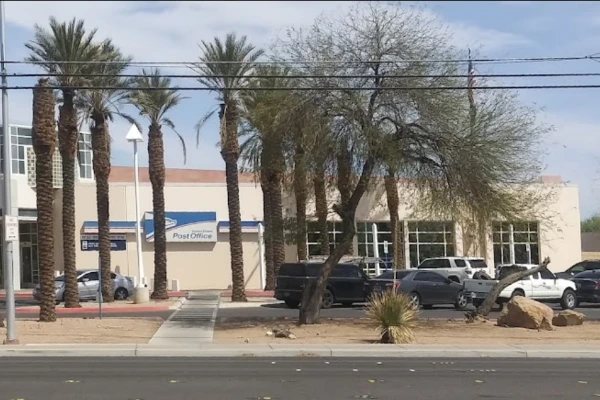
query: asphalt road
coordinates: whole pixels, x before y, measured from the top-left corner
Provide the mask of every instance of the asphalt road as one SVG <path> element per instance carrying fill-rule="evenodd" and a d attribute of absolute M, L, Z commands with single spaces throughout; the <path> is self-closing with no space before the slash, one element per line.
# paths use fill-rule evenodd
<path fill-rule="evenodd" d="M 0 399 L 49 400 L 77 399 L 82 400 L 129 399 L 152 400 L 177 399 L 245 400 L 366 399 L 433 399 L 456 400 L 485 399 L 526 399 L 530 400 L 567 399 L 591 399 L 600 397 L 600 381 L 596 378 L 600 362 L 591 360 L 477 359 L 438 360 L 428 359 L 311 359 L 304 358 L 276 359 L 237 358 L 231 359 L 181 358 L 154 359 L 142 358 L 11 358 L 0 358 Z"/>
<path fill-rule="evenodd" d="M 277 304 L 270 304 L 259 307 L 239 308 L 222 308 L 218 310 L 217 317 L 223 319 L 232 319 L 263 318 L 267 319 L 274 318 L 294 318 L 298 317 L 298 310 L 288 308 L 283 304 L 275 303 Z M 337 305 L 330 309 L 321 310 L 321 316 L 325 318 L 358 318 L 363 317 L 365 313 L 365 309 L 363 305 L 354 305 L 351 307 L 346 307 Z M 429 310 L 420 309 L 420 316 L 423 318 L 463 318 L 465 311 L 456 310 L 451 306 L 439 306 Z M 600 320 L 600 305 L 584 305 L 575 310 L 586 314 L 588 320 Z M 557 312 L 561 311 L 560 305 L 548 304 Z M 491 312 L 490 317 L 494 318 L 499 314 L 498 310 Z"/>

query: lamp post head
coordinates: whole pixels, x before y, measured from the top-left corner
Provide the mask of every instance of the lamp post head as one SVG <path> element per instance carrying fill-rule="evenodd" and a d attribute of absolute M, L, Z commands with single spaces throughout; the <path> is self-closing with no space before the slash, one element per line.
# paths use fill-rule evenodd
<path fill-rule="evenodd" d="M 135 124 L 132 124 L 125 138 L 128 142 L 143 142 L 143 137 L 139 130 Z"/>

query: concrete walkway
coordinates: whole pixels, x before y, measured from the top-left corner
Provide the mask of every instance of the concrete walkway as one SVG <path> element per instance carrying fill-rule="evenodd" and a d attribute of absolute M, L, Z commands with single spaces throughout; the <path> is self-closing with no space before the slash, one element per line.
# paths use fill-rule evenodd
<path fill-rule="evenodd" d="M 479 346 L 457 345 L 384 345 L 380 344 L 320 345 L 289 344 L 229 345 L 201 344 L 197 337 L 184 336 L 171 338 L 165 337 L 162 341 L 163 345 L 139 344 L 78 345 L 74 344 L 54 345 L 10 345 L 0 346 L 0 357 L 172 357 L 325 357 L 329 358 L 348 357 L 393 358 L 546 358 L 575 358 L 600 359 L 600 346 L 596 345 L 491 345 Z M 168 346 L 166 339 L 170 339 Z"/>
<path fill-rule="evenodd" d="M 220 291 L 193 291 L 188 294 L 187 300 L 156 332 L 149 342 L 150 345 L 168 346 L 179 345 L 194 346 L 203 343 L 211 343 L 213 338 L 214 326 L 218 307 L 220 299 Z"/>

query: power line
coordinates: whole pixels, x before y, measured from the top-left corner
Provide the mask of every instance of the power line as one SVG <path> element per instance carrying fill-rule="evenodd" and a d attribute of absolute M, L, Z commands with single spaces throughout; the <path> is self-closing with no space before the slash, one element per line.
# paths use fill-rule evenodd
<path fill-rule="evenodd" d="M 592 55 L 586 56 L 558 57 L 503 58 L 456 59 L 433 59 L 427 60 L 423 59 L 387 60 L 371 60 L 349 61 L 342 60 L 312 61 L 257 61 L 253 62 L 243 61 L 208 61 L 210 62 L 199 61 L 133 61 L 126 63 L 122 61 L 104 60 L 80 61 L 42 61 L 14 60 L 6 61 L 7 64 L 51 65 L 88 64 L 98 64 L 102 65 L 111 64 L 126 64 L 132 66 L 189 66 L 227 64 L 246 65 L 244 64 L 261 65 L 295 65 L 300 66 L 305 65 L 335 65 L 339 64 L 354 65 L 419 63 L 423 64 L 434 63 L 440 63 L 444 64 L 453 63 L 508 63 L 531 62 L 556 62 L 569 61 L 592 60 L 600 59 L 600 56 Z"/>
<path fill-rule="evenodd" d="M 517 74 L 477 74 L 475 78 L 526 78 L 549 77 L 595 77 L 600 76 L 600 72 L 592 72 L 588 73 L 533 73 L 529 74 L 525 73 Z M 247 77 L 262 79 L 349 79 L 373 78 L 373 75 L 368 75 L 363 74 L 359 75 L 248 75 Z M 442 75 L 438 74 L 410 75 L 384 75 L 383 78 L 402 79 L 441 78 L 468 78 L 469 74 Z M 206 75 L 184 74 L 161 74 L 160 76 L 166 78 L 189 78 L 193 79 L 204 78 L 239 78 L 239 75 Z M 107 78 L 112 77 L 137 78 L 147 76 L 142 74 L 69 74 L 68 77 L 76 77 Z M 14 78 L 39 77 L 55 77 L 62 76 L 65 74 L 53 73 L 14 73 L 12 74 L 7 74 L 7 77 Z"/>
<path fill-rule="evenodd" d="M 387 91 L 391 90 L 408 91 L 463 90 L 515 90 L 538 89 L 596 89 L 600 88 L 600 84 L 593 85 L 534 85 L 512 86 L 477 86 L 473 87 L 461 86 L 417 87 L 381 87 L 377 88 L 369 87 L 276 87 L 231 87 L 226 89 L 233 91 L 367 91 L 378 90 Z M 176 91 L 222 91 L 222 88 L 214 87 L 147 87 L 139 89 L 132 87 L 96 86 L 72 86 L 68 87 L 54 86 L 44 86 L 43 89 L 62 90 L 113 90 L 136 91 L 175 90 Z M 7 90 L 32 90 L 38 88 L 35 86 L 8 86 Z"/>

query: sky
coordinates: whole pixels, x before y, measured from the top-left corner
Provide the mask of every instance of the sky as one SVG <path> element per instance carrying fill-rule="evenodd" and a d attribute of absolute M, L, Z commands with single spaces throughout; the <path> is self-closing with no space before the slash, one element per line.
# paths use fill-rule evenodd
<path fill-rule="evenodd" d="M 342 13 L 352 2 L 308 2 L 276 1 L 272 2 L 154 1 L 118 2 L 102 1 L 46 2 L 6 1 L 6 48 L 8 60 L 23 60 L 28 54 L 24 44 L 32 39 L 35 23 L 46 26 L 51 15 L 63 21 L 76 17 L 85 20 L 88 29 L 98 27 L 98 38 L 110 37 L 125 53 L 133 56 L 136 61 L 195 61 L 200 53 L 198 43 L 202 40 L 208 41 L 232 31 L 247 35 L 252 43 L 265 49 L 290 26 L 309 26 L 318 15 Z M 451 43 L 460 48 L 473 48 L 481 58 L 507 58 L 585 56 L 600 52 L 600 2 L 554 2 L 508 1 L 450 2 L 419 2 L 451 32 Z M 520 102 L 540 108 L 539 121 L 554 127 L 545 141 L 545 174 L 560 175 L 564 181 L 579 186 L 582 219 L 600 211 L 600 89 L 520 90 Z M 195 123 L 217 105 L 215 94 L 206 92 L 185 92 L 186 99 L 169 115 L 187 142 L 188 158 L 184 165 L 180 143 L 172 132 L 165 131 L 165 159 L 168 167 L 204 169 L 225 169 L 217 148 L 218 136 L 217 124 L 214 119 L 205 125 L 197 147 Z M 600 72 L 600 62 L 584 60 L 571 62 L 486 65 L 474 65 L 482 73 L 533 73 Z M 31 125 L 31 91 L 20 90 L 9 92 L 9 121 L 14 124 Z M 113 165 L 132 165 L 132 146 L 124 140 L 129 125 L 124 121 L 116 121 L 111 127 L 113 142 Z M 600 84 L 600 77 L 579 78 L 548 78 L 502 79 L 501 84 Z M 42 72 L 34 66 L 11 66 L 8 72 Z M 11 78 L 8 85 L 33 85 L 33 79 Z M 124 108 L 125 112 L 135 115 L 146 130 L 147 124 L 132 109 Z M 175 82 L 181 86 L 197 86 L 196 81 Z M 147 166 L 147 153 L 141 151 L 140 163 Z M 186 74 L 192 72 L 181 68 L 170 72 Z M 389 2 L 409 7 L 412 2 Z"/>

